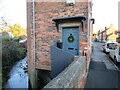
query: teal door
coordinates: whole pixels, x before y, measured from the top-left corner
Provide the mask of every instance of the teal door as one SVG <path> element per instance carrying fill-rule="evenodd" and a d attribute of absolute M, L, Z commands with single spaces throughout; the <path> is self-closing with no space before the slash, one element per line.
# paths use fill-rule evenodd
<path fill-rule="evenodd" d="M 79 27 L 63 27 L 62 30 L 62 36 L 63 46 L 63 50 L 65 50 L 65 51 L 74 55 L 79 55 Z"/>

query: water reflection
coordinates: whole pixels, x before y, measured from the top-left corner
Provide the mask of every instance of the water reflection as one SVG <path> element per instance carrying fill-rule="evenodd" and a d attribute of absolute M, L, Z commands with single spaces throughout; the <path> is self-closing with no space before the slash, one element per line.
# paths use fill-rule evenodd
<path fill-rule="evenodd" d="M 12 69 L 9 75 L 10 77 L 10 78 L 7 83 L 6 88 L 28 88 L 28 79 L 27 66 L 27 57 L 25 57 L 25 58 L 21 60 L 18 62 L 17 63 Z"/>

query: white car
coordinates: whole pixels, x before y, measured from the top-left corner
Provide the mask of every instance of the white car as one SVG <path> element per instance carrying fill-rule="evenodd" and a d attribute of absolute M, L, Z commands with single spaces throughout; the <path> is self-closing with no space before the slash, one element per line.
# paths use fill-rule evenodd
<path fill-rule="evenodd" d="M 111 48 L 114 44 L 119 44 L 115 41 L 107 41 L 103 46 L 103 52 L 108 53 L 109 53 Z"/>
<path fill-rule="evenodd" d="M 109 54 L 112 59 L 113 59 L 116 65 L 119 61 L 120 63 L 120 43 L 119 46 L 118 44 L 116 48 L 114 45 L 111 49 Z"/>

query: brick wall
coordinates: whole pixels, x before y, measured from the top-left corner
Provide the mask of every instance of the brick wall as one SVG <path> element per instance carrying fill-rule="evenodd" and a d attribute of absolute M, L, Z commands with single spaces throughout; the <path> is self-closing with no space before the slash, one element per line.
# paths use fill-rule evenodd
<path fill-rule="evenodd" d="M 32 2 L 28 2 L 30 3 L 27 3 L 27 43 L 28 41 L 27 45 L 27 49 L 28 53 L 27 51 L 28 60 L 28 64 L 29 68 L 28 69 L 29 73 L 32 73 L 32 69 L 34 68 L 34 45 L 33 41 L 34 43 L 33 36 L 33 28 L 32 27 L 33 23 L 31 22 L 33 22 L 32 17 Z M 29 74 L 31 78 L 31 76 L 33 74 Z"/>
<path fill-rule="evenodd" d="M 80 33 L 88 33 L 87 34 L 87 36 L 81 36 L 80 39 L 80 49 L 81 55 L 82 55 L 84 47 L 88 47 L 90 43 L 89 42 L 89 37 L 90 33 L 89 28 L 89 23 L 90 15 L 88 18 L 88 14 L 90 10 L 89 8 L 90 8 L 88 4 L 90 3 L 86 2 L 76 2 L 75 5 L 71 6 L 65 4 L 67 3 L 64 2 L 35 2 L 35 38 L 36 52 L 35 50 L 36 58 L 36 68 L 41 69 L 51 70 L 50 69 L 50 63 L 51 65 L 50 59 L 51 61 L 50 52 L 50 47 L 53 43 L 56 40 L 60 40 L 61 38 L 61 33 L 57 32 L 55 24 L 52 20 L 54 18 L 64 17 L 77 16 L 86 16 L 87 18 L 86 22 L 85 23 L 85 31 L 83 32 L 80 29 Z M 34 59 L 33 55 L 34 49 L 33 51 L 34 43 L 33 38 L 34 36 L 32 28 L 32 10 L 31 6 L 32 7 L 31 3 L 28 3 L 28 37 L 28 55 L 29 61 L 32 65 L 34 63 Z M 88 55 L 86 56 L 89 56 L 89 51 L 87 53 Z"/>
<path fill-rule="evenodd" d="M 84 32 L 82 31 L 82 27 L 81 27 L 80 28 L 80 55 L 86 54 L 86 66 L 84 63 L 85 67 L 85 68 L 89 66 L 90 54 L 91 50 L 89 49 L 90 47 L 90 27 L 91 9 L 91 3 L 87 2 L 76 2 L 75 5 L 66 5 L 66 2 L 35 2 L 34 4 L 35 6 L 34 11 L 35 15 L 34 20 L 35 23 L 33 24 L 33 15 L 32 6 L 33 8 L 32 2 L 27 2 L 27 23 L 28 21 L 27 25 L 28 43 L 28 68 L 29 78 L 31 81 L 32 87 L 37 87 L 36 84 L 40 82 L 37 81 L 37 77 L 38 75 L 36 69 L 39 70 L 51 70 L 51 60 L 50 51 L 50 47 L 56 39 L 61 41 L 61 32 L 57 32 L 55 22 L 52 21 L 53 18 L 67 17 L 76 16 L 86 16 L 85 27 Z M 82 79 L 79 79 L 77 86 L 74 87 L 80 87 L 81 89 L 84 85 L 86 76 L 86 72 L 85 69 L 83 69 L 83 74 Z M 33 28 L 33 25 L 35 24 L 35 28 Z M 88 49 L 86 50 L 85 51 L 85 46 Z M 85 34 L 86 32 L 86 35 L 81 35 L 81 34 Z M 79 24 L 81 26 L 81 21 Z"/>

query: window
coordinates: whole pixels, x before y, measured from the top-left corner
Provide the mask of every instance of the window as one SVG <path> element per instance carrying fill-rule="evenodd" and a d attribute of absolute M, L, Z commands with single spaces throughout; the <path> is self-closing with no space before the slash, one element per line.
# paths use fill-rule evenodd
<path fill-rule="evenodd" d="M 112 49 L 113 47 L 116 43 L 108 43 L 107 46 L 109 49 Z M 115 47 L 114 49 L 116 49 Z"/>
<path fill-rule="evenodd" d="M 66 3 L 69 4 L 75 4 L 75 0 L 66 0 Z"/>

